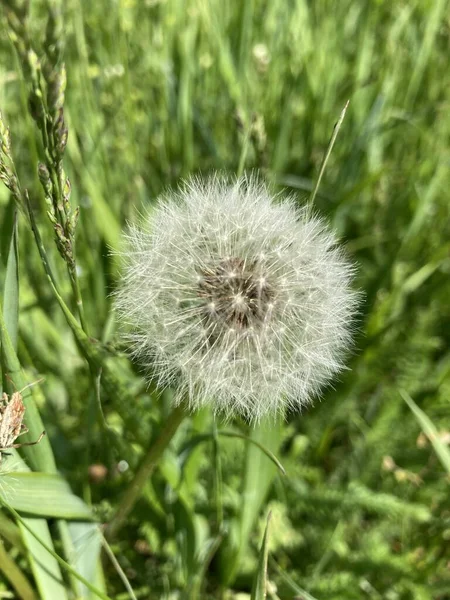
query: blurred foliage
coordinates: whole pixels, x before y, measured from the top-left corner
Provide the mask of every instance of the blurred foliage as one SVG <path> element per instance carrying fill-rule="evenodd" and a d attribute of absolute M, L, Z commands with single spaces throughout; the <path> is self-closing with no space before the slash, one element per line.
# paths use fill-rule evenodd
<path fill-rule="evenodd" d="M 71 181 L 71 205 L 81 207 L 76 235 L 76 268 L 90 341 L 100 339 L 102 356 L 89 364 L 51 289 L 26 220 L 20 216 L 18 234 L 20 297 L 18 355 L 28 383 L 45 376 L 36 400 L 60 472 L 102 523 L 110 519 L 145 450 L 167 419 L 171 396 L 147 390 L 138 369 L 129 363 L 117 342 L 111 299 L 120 268 L 114 255 L 122 229 L 166 187 L 195 171 L 257 169 L 277 187 L 296 190 L 301 203 L 311 192 L 334 125 L 347 99 L 351 100 L 316 200 L 316 209 L 333 223 L 358 266 L 357 285 L 364 293 L 350 368 L 314 407 L 279 424 L 252 431 L 240 421 L 225 426 L 255 438 L 277 456 L 288 473 L 284 477 L 257 447 L 238 438 L 218 436 L 210 413 L 199 413 L 184 421 L 128 521 L 110 545 L 138 599 L 250 598 L 269 504 L 272 511 L 268 599 L 296 598 L 422 600 L 450 597 L 447 545 L 450 534 L 449 477 L 402 393 L 407 393 L 432 421 L 443 444 L 450 440 L 450 280 L 450 148 L 449 87 L 445 77 L 450 49 L 449 3 L 445 0 L 403 2 L 282 0 L 233 2 L 214 0 L 125 0 L 115 3 L 68 0 L 63 3 L 32 1 L 28 27 L 39 57 L 45 50 L 44 32 L 50 8 L 63 8 L 64 26 L 57 34 L 68 72 L 64 117 L 69 133 L 63 166 Z M 45 212 L 45 197 L 36 169 L 45 151 L 28 109 L 29 81 L 24 80 L 5 15 L 13 3 L 2 0 L 0 39 L 0 107 L 11 132 L 13 157 L 22 186 L 26 188 L 60 293 L 75 315 L 76 294 Z M 0 551 L 0 567 L 12 559 L 33 582 L 18 530 L 1 512 L 0 533 L 7 552 Z M 10 193 L 0 188 L 0 291 L 3 297 L 11 234 Z M 108 597 L 120 600 L 130 597 L 113 563 L 103 562 Z M 58 552 L 65 535 L 50 524 Z M 102 366 L 115 377 L 104 384 Z M 6 578 L 0 589 L 13 590 Z"/>

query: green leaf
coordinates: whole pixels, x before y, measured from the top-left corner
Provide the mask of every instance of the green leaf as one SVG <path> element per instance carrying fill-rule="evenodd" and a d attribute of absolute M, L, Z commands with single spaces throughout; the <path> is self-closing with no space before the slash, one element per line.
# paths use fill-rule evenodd
<path fill-rule="evenodd" d="M 18 284 L 17 275 L 13 273 L 17 268 L 17 247 L 14 233 L 11 238 L 11 245 L 15 259 L 8 255 L 7 269 L 10 274 L 7 282 L 8 290 L 16 304 L 12 302 L 6 304 L 8 311 L 5 318 L 0 304 L 0 329 L 1 361 L 2 373 L 8 373 L 19 390 L 27 386 L 10 332 L 17 337 Z M 43 554 L 40 546 L 29 530 L 25 529 L 23 525 L 19 524 L 23 540 L 27 549 L 30 563 L 36 583 L 39 589 L 41 600 L 66 600 L 67 596 L 62 579 L 60 568 L 55 558 L 48 553 Z M 38 470 L 57 471 L 52 451 L 48 439 L 44 438 L 41 443 L 35 446 L 24 447 L 24 452 L 31 466 Z M 42 421 L 36 405 L 33 400 L 26 402 L 26 396 L 30 396 L 30 387 L 23 392 L 24 403 L 27 409 L 27 421 L 29 429 L 29 438 L 35 435 L 35 440 L 43 429 Z M 28 519 L 27 522 L 32 532 L 36 534 L 40 539 L 45 539 L 49 547 L 53 548 L 53 543 L 47 522 L 42 519 Z M 2 476 L 2 486 L 0 486 L 0 495 L 5 493 L 9 496 L 16 487 L 16 481 L 7 482 L 5 478 L 9 475 L 5 472 Z M 22 468 L 29 468 L 24 463 Z"/>
<path fill-rule="evenodd" d="M 40 600 L 68 600 L 64 582 L 61 573 L 60 568 L 55 558 L 47 552 L 31 533 L 19 522 L 19 526 L 22 531 L 23 538 L 28 550 L 28 554 L 31 567 L 40 595 Z M 48 527 L 47 523 L 44 519 L 28 518 L 22 519 L 45 544 L 54 550 L 53 542 Z"/>
<path fill-rule="evenodd" d="M 203 550 L 198 558 L 196 570 L 190 577 L 188 585 L 185 589 L 183 595 L 181 596 L 181 600 L 200 600 L 201 598 L 202 588 L 205 584 L 207 577 L 208 570 L 212 560 L 216 553 L 223 539 L 223 535 L 220 534 L 214 538 L 208 539 L 204 544 Z"/>
<path fill-rule="evenodd" d="M 271 512 L 269 512 L 264 535 L 259 555 L 258 566 L 256 576 L 254 580 L 251 597 L 251 600 L 265 600 L 267 593 L 267 576 L 268 548 L 269 532 L 271 517 Z"/>
<path fill-rule="evenodd" d="M 48 576 L 54 585 L 56 583 L 62 584 L 62 577 L 57 578 L 54 570 L 54 566 L 49 560 L 47 566 L 43 562 L 42 556 L 44 556 L 44 561 L 49 555 L 58 565 L 62 565 L 71 576 L 76 578 L 84 584 L 95 596 L 104 600 L 111 600 L 103 591 L 98 589 L 81 575 L 68 563 L 55 552 L 46 522 L 41 520 L 23 518 L 14 508 L 0 497 L 0 503 L 8 512 L 14 516 L 24 534 L 28 548 L 33 550 L 30 558 L 32 567 L 37 566 L 38 568 L 36 576 L 41 578 L 37 585 L 42 586 L 46 594 L 50 590 L 51 585 L 46 586 Z M 33 523 L 30 525 L 34 520 L 38 525 L 41 521 L 45 526 L 43 530 L 44 536 L 40 535 L 39 527 Z M 37 548 L 45 549 L 45 553 L 37 556 Z M 63 600 L 67 597 L 64 593 L 64 596 L 55 596 L 59 599 Z M 52 600 L 50 595 L 46 595 L 45 600 Z M 44 573 L 43 577 L 40 571 Z"/>
<path fill-rule="evenodd" d="M 275 465 L 280 471 L 284 475 L 286 475 L 286 472 L 283 466 L 273 452 L 264 445 L 257 440 L 240 433 L 231 431 L 227 431 L 219 430 L 217 433 L 222 436 L 228 437 L 232 437 L 245 440 L 249 443 L 254 445 L 268 457 Z"/>
<path fill-rule="evenodd" d="M 22 394 L 24 403 L 26 407 L 25 422 L 30 431 L 22 437 L 21 441 L 35 441 L 43 431 L 44 427 L 37 407 L 32 396 L 32 388 L 26 386 L 30 383 L 25 378 L 19 361 L 11 340 L 7 326 L 0 307 L 0 341 L 2 349 L 2 364 L 3 372 L 8 374 L 18 390 L 23 390 Z M 50 444 L 48 438 L 45 436 L 39 444 L 22 448 L 21 452 L 25 455 L 26 460 L 33 470 L 49 472 L 56 472 L 56 465 Z"/>
<path fill-rule="evenodd" d="M 19 510 L 43 516 L 92 520 L 92 515 L 86 505 L 78 498 L 72 494 L 68 485 L 56 473 L 56 464 L 48 438 L 44 437 L 38 445 L 22 448 L 29 465 L 40 473 L 27 473 L 3 474 L 2 479 L 3 485 L 0 495 Z M 26 423 L 30 431 L 23 441 L 35 441 L 43 430 L 43 424 L 37 407 L 32 397 L 32 388 L 26 388 L 28 383 L 25 379 L 18 359 L 10 338 L 0 306 L 0 339 L 2 346 L 2 365 L 4 372 L 8 373 L 18 389 L 24 388 L 22 394 L 26 408 Z M 56 597 L 63 599 L 67 596 L 54 596 L 54 579 L 62 578 L 58 562 L 48 553 L 44 554 L 43 564 L 33 559 L 32 548 L 28 548 L 35 578 L 44 600 L 52 600 Z M 49 546 L 53 548 L 48 526 L 44 520 L 30 519 L 29 524 L 38 537 L 45 528 L 45 538 L 50 540 Z M 70 542 L 69 535 L 62 536 L 65 553 L 69 554 L 68 547 L 74 545 Z M 29 531 L 24 541 L 34 539 L 34 543 L 38 544 Z M 37 494 L 30 495 L 30 483 Z M 25 476 L 34 477 L 32 484 L 30 479 L 26 481 Z M 64 524 L 60 523 L 60 532 L 64 530 Z M 25 463 L 20 468 L 29 469 Z M 44 482 L 44 476 L 48 474 L 48 479 Z M 7 496 L 2 495 L 5 489 Z M 50 580 L 48 573 L 52 574 Z M 36 524 L 37 529 L 33 529 Z"/>
<path fill-rule="evenodd" d="M 446 445 L 440 440 L 438 431 L 433 423 L 430 419 L 416 404 L 406 391 L 402 390 L 401 389 L 400 394 L 411 410 L 417 419 L 423 431 L 430 441 L 441 463 L 448 473 L 450 473 L 450 452 Z"/>
<path fill-rule="evenodd" d="M 18 335 L 19 290 L 18 269 L 18 246 L 17 235 L 18 231 L 17 216 L 17 211 L 14 210 L 11 236 L 7 259 L 3 298 L 3 312 L 5 321 L 11 340 L 13 347 L 17 350 Z"/>
<path fill-rule="evenodd" d="M 0 569 L 4 574 L 16 591 L 19 597 L 23 600 L 37 600 L 35 593 L 28 580 L 20 568 L 7 552 L 2 541 L 0 539 Z"/>
<path fill-rule="evenodd" d="M 14 331 L 17 336 L 17 329 L 18 315 L 11 314 L 12 298 L 8 298 L 11 294 L 11 267 L 13 260 L 10 256 L 11 248 L 17 249 L 17 245 L 14 241 L 17 229 L 16 220 L 16 206 L 12 197 L 6 208 L 0 233 L 0 257 L 4 275 L 4 280 L 0 281 L 0 290 L 2 293 L 2 298 L 1 302 L 7 316 L 5 320 L 8 324 L 14 339 Z M 3 391 L 3 382 L 0 377 L 0 395 Z M 16 305 L 18 303 L 16 294 Z M 17 347 L 17 337 L 16 342 Z"/>
<path fill-rule="evenodd" d="M 66 524 L 72 541 L 72 555 L 70 558 L 70 562 L 80 575 L 90 582 L 102 591 L 105 591 L 105 585 L 100 560 L 100 555 L 102 544 L 102 537 L 97 523 L 79 522 L 74 521 Z M 80 598 L 95 598 L 96 596 L 84 585 L 79 581 L 79 594 Z"/>
<path fill-rule="evenodd" d="M 9 518 L 6 515 L 2 509 L 0 509 L 0 538 L 6 539 L 9 543 L 17 548 L 20 552 L 25 553 L 26 551 L 25 546 L 24 546 L 21 533 L 17 525 Z"/>
<path fill-rule="evenodd" d="M 428 12 L 426 21 L 424 23 L 424 29 L 421 44 L 415 56 L 414 64 L 414 68 L 409 78 L 409 83 L 405 103 L 405 107 L 410 108 L 413 104 L 423 79 L 424 74 L 432 52 L 435 41 L 440 31 L 441 24 L 445 14 L 448 13 L 448 3 L 444 0 L 437 0 L 431 4 Z"/>
<path fill-rule="evenodd" d="M 282 569 L 280 567 L 272 557 L 270 557 L 270 563 L 272 568 L 274 568 L 279 576 L 294 593 L 295 593 L 299 600 L 319 600 L 313 596 L 300 586 Z"/>
<path fill-rule="evenodd" d="M 88 506 L 79 498 L 72 493 L 69 486 L 65 480 L 57 474 L 52 474 L 40 472 L 12 472 L 1 475 L 0 496 L 17 511 L 39 516 L 44 516 L 52 518 L 93 520 L 93 516 Z"/>
<path fill-rule="evenodd" d="M 11 243 L 11 239 L 14 231 L 14 227 L 16 211 L 16 205 L 12 196 L 7 206 L 2 210 L 3 218 L 1 225 L 0 238 L 0 256 L 2 265 L 6 270 Z"/>
<path fill-rule="evenodd" d="M 279 448 L 281 441 L 283 429 L 283 424 L 281 420 L 274 422 L 269 418 L 253 428 L 250 435 L 252 442 L 247 441 L 247 451 L 241 513 L 235 520 L 231 522 L 229 535 L 221 553 L 221 569 L 224 582 L 229 583 L 235 578 L 242 558 L 246 551 L 251 530 L 259 514 L 268 492 L 273 479 L 277 472 L 277 467 L 271 457 Z M 267 451 L 261 452 L 261 444 Z"/>

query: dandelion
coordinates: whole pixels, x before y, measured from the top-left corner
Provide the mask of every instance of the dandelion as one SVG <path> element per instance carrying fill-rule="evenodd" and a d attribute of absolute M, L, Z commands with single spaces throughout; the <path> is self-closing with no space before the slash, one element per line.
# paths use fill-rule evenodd
<path fill-rule="evenodd" d="M 335 236 L 322 221 L 305 208 L 299 209 L 292 196 L 283 200 L 272 197 L 266 185 L 255 178 L 244 177 L 232 182 L 218 175 L 205 180 L 191 178 L 178 192 L 169 192 L 139 227 L 132 226 L 126 236 L 127 246 L 123 254 L 124 272 L 116 297 L 116 308 L 132 353 L 160 386 L 173 386 L 175 404 L 186 400 L 191 410 L 211 405 L 215 411 L 230 416 L 237 413 L 254 422 L 267 414 L 285 413 L 286 409 L 300 409 L 311 402 L 324 384 L 343 368 L 342 358 L 351 338 L 351 323 L 357 296 L 350 286 L 353 268 L 339 247 Z"/>

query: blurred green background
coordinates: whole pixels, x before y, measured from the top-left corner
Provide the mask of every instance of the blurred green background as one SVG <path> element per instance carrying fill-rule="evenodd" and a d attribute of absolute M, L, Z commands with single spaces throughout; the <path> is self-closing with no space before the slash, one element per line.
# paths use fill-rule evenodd
<path fill-rule="evenodd" d="M 317 211 L 329 218 L 358 267 L 356 285 L 364 294 L 350 367 L 313 407 L 278 424 L 264 424 L 252 431 L 245 423 L 215 423 L 207 411 L 185 420 L 125 526 L 110 544 L 138 599 L 249 599 L 267 512 L 272 509 L 267 598 L 429 600 L 450 598 L 449 558 L 450 326 L 450 116 L 450 12 L 447 0 L 384 1 L 230 0 L 119 0 L 115 2 L 68 0 L 62 4 L 64 25 L 59 34 L 67 70 L 65 117 L 70 133 L 63 165 L 71 181 L 73 206 L 81 206 L 76 236 L 78 274 L 90 336 L 106 344 L 106 360 L 122 387 L 103 385 L 97 394 L 96 382 L 52 293 L 27 222 L 19 217 L 19 321 L 18 354 L 28 382 L 45 377 L 36 401 L 56 459 L 56 467 L 102 523 L 109 521 L 145 449 L 169 414 L 170 392 L 159 398 L 147 388 L 138 369 L 127 361 L 117 340 L 110 299 L 119 275 L 119 262 L 110 252 L 119 248 L 121 231 L 164 190 L 190 174 L 257 169 L 275 188 L 295 191 L 301 204 L 312 191 L 334 126 L 347 100 L 351 100 L 315 202 Z M 26 188 L 64 300 L 73 309 L 72 288 L 54 242 L 37 173 L 43 145 L 28 110 L 29 81 L 24 80 L 5 17 L 10 2 L 3 0 L 0 36 L 0 107 L 11 132 L 14 159 L 22 186 Z M 5 304 L 5 276 L 13 208 L 7 188 L 0 190 L 0 289 Z M 34 585 L 25 550 L 1 529 L 0 568 L 6 553 Z M 48 15 L 48 2 L 33 0 L 28 28 L 38 56 Z M 288 473 L 283 477 L 265 454 L 244 439 L 216 436 L 216 428 L 239 432 L 258 440 L 276 454 Z M 107 596 L 119 600 L 131 598 L 112 563 L 104 562 Z M 20 598 L 2 566 L 0 598 Z M 58 553 L 62 534 L 48 521 Z"/>

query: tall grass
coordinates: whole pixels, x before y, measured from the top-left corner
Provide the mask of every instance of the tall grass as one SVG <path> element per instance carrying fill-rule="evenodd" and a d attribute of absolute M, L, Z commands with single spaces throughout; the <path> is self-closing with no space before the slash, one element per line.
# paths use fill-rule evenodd
<path fill-rule="evenodd" d="M 71 183 L 71 206 L 81 208 L 75 235 L 76 274 L 71 273 L 57 249 L 37 166 L 46 153 L 28 104 L 31 81 L 11 38 L 11 9 L 23 3 L 3 0 L 0 39 L 0 108 L 11 133 L 12 154 L 22 190 L 28 189 L 31 213 L 24 206 L 15 232 L 11 192 L 0 188 L 0 287 L 5 325 L 2 329 L 2 367 L 5 390 L 10 376 L 18 389 L 43 375 L 45 381 L 24 393 L 30 437 L 44 427 L 48 435 L 38 446 L 24 448 L 19 468 L 12 457 L 3 457 L 0 478 L 0 590 L 28 600 L 85 597 L 168 599 L 248 598 L 268 587 L 268 598 L 435 600 L 450 595 L 445 546 L 449 534 L 447 451 L 450 422 L 449 188 L 450 90 L 447 80 L 450 25 L 446 0 L 403 2 L 282 0 L 234 2 L 187 0 L 32 2 L 27 28 L 38 57 L 44 56 L 43 33 L 50 13 L 57 16 L 53 42 L 63 51 L 67 74 L 64 116 L 70 134 L 62 163 Z M 118 341 L 111 301 L 121 267 L 110 250 L 119 248 L 121 231 L 166 188 L 194 172 L 259 170 L 272 185 L 296 191 L 303 204 L 313 191 L 332 130 L 347 100 L 349 105 L 315 199 L 315 208 L 332 222 L 358 266 L 357 285 L 365 294 L 351 367 L 312 409 L 279 423 L 250 428 L 244 422 L 216 423 L 207 410 L 186 418 L 145 486 L 125 526 L 111 536 L 102 569 L 95 558 L 104 542 L 95 522 L 110 523 L 147 449 L 163 429 L 170 410 L 170 393 L 147 389 L 138 369 L 127 360 Z M 272 512 L 269 531 L 258 559 L 269 506 Z M 51 283 L 43 267 L 42 247 L 55 280 Z M 84 308 L 83 322 L 77 307 L 77 284 Z M 273 452 L 288 474 L 283 476 L 270 456 Z M 36 220 L 35 236 L 30 229 L 30 213 Z M 88 592 L 79 575 L 98 591 Z M 33 533 L 55 553 L 48 554 Z M 41 255 L 36 243 L 40 231 Z"/>

